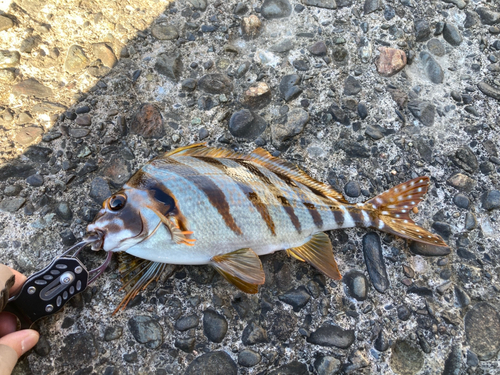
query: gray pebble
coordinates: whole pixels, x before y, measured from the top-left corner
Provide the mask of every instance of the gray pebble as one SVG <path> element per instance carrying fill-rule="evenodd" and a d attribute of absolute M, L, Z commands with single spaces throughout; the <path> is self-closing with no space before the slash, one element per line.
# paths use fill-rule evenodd
<path fill-rule="evenodd" d="M 446 23 L 443 30 L 443 38 L 450 44 L 454 46 L 458 46 L 462 43 L 463 39 L 458 29 L 455 25 L 448 23 Z"/>
<path fill-rule="evenodd" d="M 20 43 L 19 51 L 23 53 L 31 53 L 33 49 L 37 48 L 38 46 L 41 42 L 42 41 L 40 36 L 36 35 L 32 36 L 30 36 L 22 40 L 21 45 Z"/>
<path fill-rule="evenodd" d="M 261 13 L 264 18 L 269 19 L 277 19 L 291 16 L 292 7 L 288 0 L 265 0 L 261 7 Z"/>
<path fill-rule="evenodd" d="M 44 183 L 44 179 L 42 175 L 38 174 L 36 174 L 29 176 L 26 180 L 26 182 L 30 185 L 35 187 L 39 187 L 43 185 Z"/>
<path fill-rule="evenodd" d="M 482 23 L 486 25 L 494 25 L 500 22 L 500 12 L 496 12 L 486 7 L 477 7 L 475 10 L 477 14 L 478 14 L 480 18 Z"/>
<path fill-rule="evenodd" d="M 417 100 L 411 100 L 408 104 L 408 108 L 413 115 L 425 126 L 433 126 L 435 119 L 435 115 L 436 109 L 434 105 L 428 102 Z"/>
<path fill-rule="evenodd" d="M 111 196 L 111 191 L 110 191 L 108 183 L 101 177 L 96 177 L 93 181 L 92 179 L 89 195 L 96 203 L 101 204 L 105 200 Z"/>
<path fill-rule="evenodd" d="M 453 4 L 460 9 L 464 9 L 466 7 L 467 3 L 465 0 L 441 0 L 445 2 L 445 3 L 449 3 Z"/>
<path fill-rule="evenodd" d="M 3 199 L 0 203 L 0 211 L 8 212 L 12 213 L 17 211 L 18 210 L 23 206 L 26 201 L 26 199 L 21 197 L 16 197 L 18 198 L 7 198 Z"/>
<path fill-rule="evenodd" d="M 329 375 L 336 374 L 340 370 L 341 362 L 337 358 L 330 356 L 320 356 L 314 361 L 314 366 L 318 374 L 319 375 Z"/>
<path fill-rule="evenodd" d="M 284 75 L 280 82 L 279 89 L 286 102 L 288 102 L 294 99 L 300 95 L 302 91 L 299 86 L 300 82 L 300 76 L 295 74 L 290 75 Z"/>
<path fill-rule="evenodd" d="M 68 133 L 71 137 L 76 138 L 81 138 L 85 137 L 90 134 L 90 129 L 78 128 L 70 128 L 68 131 Z"/>
<path fill-rule="evenodd" d="M 381 9 L 381 7 L 380 0 L 365 0 L 363 8 L 365 14 L 369 14 Z"/>
<path fill-rule="evenodd" d="M 490 190 L 485 194 L 483 195 L 482 202 L 483 208 L 484 208 L 489 211 L 491 210 L 500 208 L 500 191 L 496 190 Z"/>
<path fill-rule="evenodd" d="M 383 294 L 390 285 L 387 273 L 379 235 L 373 232 L 366 234 L 363 238 L 363 252 L 368 273 L 375 289 Z"/>
<path fill-rule="evenodd" d="M 280 300 L 292 306 L 295 312 L 299 312 L 310 300 L 310 296 L 307 292 L 304 286 L 297 287 L 299 288 L 289 290 L 288 292 L 279 296 Z"/>
<path fill-rule="evenodd" d="M 327 52 L 327 48 L 325 42 L 323 41 L 319 41 L 307 47 L 307 48 L 310 53 L 317 56 L 325 56 Z"/>
<path fill-rule="evenodd" d="M 348 76 L 344 83 L 344 95 L 355 95 L 361 92 L 362 88 L 361 83 L 355 78 L 351 76 Z"/>
<path fill-rule="evenodd" d="M 477 220 L 474 214 L 470 212 L 467 212 L 465 219 L 465 223 L 464 225 L 466 230 L 470 231 L 475 229 L 477 226 Z"/>
<path fill-rule="evenodd" d="M 172 25 L 165 23 L 156 23 L 151 29 L 151 33 L 156 39 L 163 40 L 174 40 L 178 38 L 179 36 L 177 29 Z"/>
<path fill-rule="evenodd" d="M 185 331 L 192 328 L 196 328 L 198 326 L 199 322 L 199 318 L 195 315 L 191 315 L 189 316 L 183 317 L 179 319 L 175 322 L 175 329 L 179 331 Z"/>
<path fill-rule="evenodd" d="M 86 114 L 81 114 L 83 115 L 78 116 L 75 121 L 76 124 L 82 126 L 90 126 L 92 122 L 92 119 L 90 115 Z"/>
<path fill-rule="evenodd" d="M 293 361 L 283 366 L 281 366 L 275 370 L 267 373 L 267 375 L 308 375 L 310 374 L 305 364 L 298 361 Z"/>
<path fill-rule="evenodd" d="M 430 37 L 431 35 L 431 31 L 429 22 L 425 19 L 415 19 L 414 22 L 415 38 L 416 42 L 423 42 L 427 41 Z"/>
<path fill-rule="evenodd" d="M 307 60 L 299 59 L 298 60 L 294 60 L 293 63 L 294 68 L 299 71 L 307 71 L 310 69 L 310 65 L 308 61 Z"/>
<path fill-rule="evenodd" d="M 91 333 L 83 332 L 73 333 L 67 336 L 63 340 L 63 346 L 60 351 L 65 360 L 73 364 L 85 364 L 97 357 L 98 353 L 97 347 L 94 336 Z"/>
<path fill-rule="evenodd" d="M 8 196 L 17 196 L 20 192 L 22 190 L 21 186 L 17 185 L 7 185 L 4 190 L 4 194 Z"/>
<path fill-rule="evenodd" d="M 213 74 L 208 74 L 202 77 L 198 82 L 198 86 L 201 90 L 211 94 L 229 94 L 233 88 L 233 84 L 231 78 L 224 74 L 215 73 Z"/>
<path fill-rule="evenodd" d="M 284 122 L 275 124 L 272 128 L 272 134 L 273 142 L 278 148 L 284 142 L 288 140 L 301 133 L 309 120 L 309 113 L 302 109 L 298 108 L 294 108 L 287 113 Z"/>
<path fill-rule="evenodd" d="M 427 46 L 429 50 L 433 55 L 438 56 L 440 57 L 445 55 L 446 51 L 444 46 L 439 39 L 433 38 L 435 39 L 432 39 L 427 42 Z M 460 100 L 461 102 L 461 99 L 459 95 Z"/>
<path fill-rule="evenodd" d="M 205 0 L 188 0 L 194 10 L 205 11 L 207 7 L 207 1 Z"/>
<path fill-rule="evenodd" d="M 368 281 L 364 274 L 358 271 L 350 271 L 344 275 L 343 280 L 346 286 L 347 291 L 349 295 L 359 301 L 363 301 L 367 299 L 369 284 L 368 286 Z"/>
<path fill-rule="evenodd" d="M 173 81 L 178 82 L 182 74 L 183 69 L 183 65 L 180 53 L 177 51 L 173 53 L 165 53 L 159 54 L 155 63 L 154 67 L 157 72 L 167 77 Z"/>
<path fill-rule="evenodd" d="M 361 194 L 361 189 L 359 183 L 355 181 L 350 181 L 345 185 L 344 190 L 347 196 L 355 198 L 359 197 Z"/>
<path fill-rule="evenodd" d="M 199 140 L 202 140 L 208 137 L 209 135 L 209 134 L 208 130 L 204 127 L 202 127 L 199 131 L 198 136 Z"/>
<path fill-rule="evenodd" d="M 227 333 L 228 325 L 227 321 L 225 317 L 212 310 L 205 310 L 203 318 L 203 327 L 204 333 L 208 340 L 217 343 L 221 343 Z"/>
<path fill-rule="evenodd" d="M 109 326 L 105 328 L 104 337 L 104 341 L 112 341 L 118 339 L 122 336 L 123 332 L 123 328 L 120 326 Z"/>
<path fill-rule="evenodd" d="M 368 116 L 368 109 L 365 103 L 360 102 L 357 107 L 357 112 L 360 118 L 363 120 Z"/>
<path fill-rule="evenodd" d="M 402 305 L 397 308 L 397 313 L 398 317 L 401 321 L 405 321 L 409 320 L 411 316 L 411 312 L 406 305 Z"/>
<path fill-rule="evenodd" d="M 417 374 L 423 366 L 424 362 L 424 356 L 420 349 L 412 344 L 410 341 L 404 340 L 399 340 L 392 346 L 392 352 L 390 360 L 390 365 L 393 371 L 398 374 L 413 375 Z"/>
<path fill-rule="evenodd" d="M 384 137 L 384 130 L 381 126 L 377 125 L 369 125 L 366 127 L 365 134 L 367 135 L 373 139 L 376 140 L 378 140 Z"/>
<path fill-rule="evenodd" d="M 252 345 L 260 343 L 265 343 L 270 342 L 267 335 L 267 331 L 255 322 L 250 322 L 243 331 L 241 339 L 244 345 Z"/>
<path fill-rule="evenodd" d="M 492 359 L 496 356 L 500 348 L 500 316 L 496 308 L 485 302 L 480 302 L 468 311 L 464 319 L 466 336 L 471 350 L 477 355 L 480 360 L 485 361 Z"/>
<path fill-rule="evenodd" d="M 420 54 L 420 58 L 427 76 L 433 83 L 439 84 L 443 82 L 444 78 L 444 73 L 441 67 L 438 63 L 432 56 L 432 55 L 425 51 L 421 51 Z"/>
<path fill-rule="evenodd" d="M 196 88 L 197 83 L 196 79 L 192 78 L 190 78 L 183 80 L 181 83 L 181 87 L 182 89 L 190 92 L 195 90 Z"/>
<path fill-rule="evenodd" d="M 73 218 L 73 214 L 69 204 L 66 202 L 59 202 L 55 204 L 54 210 L 55 212 L 58 217 L 63 220 L 69 221 Z"/>
<path fill-rule="evenodd" d="M 138 315 L 131 318 L 128 322 L 128 326 L 130 331 L 134 337 L 136 341 L 140 343 L 145 345 L 149 349 L 154 349 L 160 346 L 163 340 L 163 333 L 161 327 L 158 322 L 149 316 L 142 315 Z"/>
<path fill-rule="evenodd" d="M 267 127 L 267 124 L 263 118 L 247 109 L 243 109 L 234 113 L 231 117 L 229 123 L 229 130 L 232 135 L 236 137 L 243 138 L 250 140 L 254 140 L 260 136 L 264 132 Z"/>
<path fill-rule="evenodd" d="M 260 363 L 261 359 L 261 355 L 258 353 L 250 349 L 244 349 L 243 351 L 239 353 L 238 358 L 238 362 L 241 366 L 248 367 L 252 367 Z"/>
<path fill-rule="evenodd" d="M 491 85 L 486 82 L 482 82 L 478 83 L 478 87 L 484 94 L 493 98 L 500 101 L 500 89 Z"/>
<path fill-rule="evenodd" d="M 455 285 L 454 289 L 456 304 L 458 307 L 463 308 L 469 306 L 471 302 L 471 300 L 468 294 L 461 288 Z"/>
<path fill-rule="evenodd" d="M 476 181 L 468 176 L 462 173 L 457 173 L 453 175 L 447 180 L 447 185 L 448 183 L 451 187 L 452 186 L 461 191 L 469 192 L 475 187 L 476 183 Z"/>
<path fill-rule="evenodd" d="M 237 366 L 231 357 L 224 351 L 208 352 L 200 356 L 195 359 L 190 363 L 185 372 L 184 375 L 217 375 L 221 374 L 228 375 L 237 375 Z"/>
<path fill-rule="evenodd" d="M 474 352 L 472 352 L 469 350 L 467 350 L 467 365 L 471 367 L 475 367 L 479 365 L 479 360 L 477 356 Z"/>
<path fill-rule="evenodd" d="M 324 324 L 315 331 L 307 338 L 307 342 L 318 345 L 331 347 L 334 346 L 340 348 L 345 349 L 349 347 L 354 343 L 355 337 L 354 330 L 345 330 L 338 326 Z"/>
<path fill-rule="evenodd" d="M 456 206 L 460 208 L 467 209 L 469 208 L 470 202 L 469 198 L 467 196 L 462 193 L 459 193 L 454 196 L 453 201 Z"/>
<path fill-rule="evenodd" d="M 388 350 L 390 346 L 389 341 L 383 329 L 381 329 L 374 342 L 374 347 L 377 351 L 382 352 L 384 352 Z"/>
<path fill-rule="evenodd" d="M 38 342 L 35 347 L 34 349 L 35 353 L 42 357 L 43 357 L 47 356 L 50 352 L 51 351 L 51 347 L 50 343 L 45 336 L 41 335 Z"/>

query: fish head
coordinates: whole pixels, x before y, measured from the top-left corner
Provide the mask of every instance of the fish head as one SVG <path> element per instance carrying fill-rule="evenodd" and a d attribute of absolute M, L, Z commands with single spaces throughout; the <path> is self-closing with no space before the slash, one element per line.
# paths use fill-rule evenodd
<path fill-rule="evenodd" d="M 141 196 L 134 196 L 134 192 L 130 190 L 121 190 L 104 201 L 102 207 L 95 217 L 93 222 L 87 226 L 87 231 L 97 238 L 92 244 L 92 250 L 102 250 L 115 252 L 123 251 L 134 245 L 142 240 L 144 236 L 146 223 L 141 212 Z"/>

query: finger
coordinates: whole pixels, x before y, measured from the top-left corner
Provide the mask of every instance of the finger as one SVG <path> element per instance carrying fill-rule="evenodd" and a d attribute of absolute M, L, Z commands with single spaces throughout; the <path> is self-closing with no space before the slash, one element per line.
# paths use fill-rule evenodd
<path fill-rule="evenodd" d="M 16 331 L 17 325 L 17 317 L 14 315 L 10 313 L 6 312 L 2 312 L 1 314 L 0 312 L 0 338 L 6 335 Z"/>
<path fill-rule="evenodd" d="M 13 287 L 11 288 L 9 293 L 11 296 L 17 294 L 20 289 L 27 279 L 28 278 L 19 272 L 11 268 L 12 273 L 15 275 L 15 283 Z"/>
<path fill-rule="evenodd" d="M 25 329 L 27 330 L 23 330 L 11 333 L 1 338 L 0 339 L 0 345 L 5 345 L 11 347 L 16 353 L 18 358 L 36 345 L 37 341 L 38 343 L 39 336 L 38 332 L 30 329 Z"/>

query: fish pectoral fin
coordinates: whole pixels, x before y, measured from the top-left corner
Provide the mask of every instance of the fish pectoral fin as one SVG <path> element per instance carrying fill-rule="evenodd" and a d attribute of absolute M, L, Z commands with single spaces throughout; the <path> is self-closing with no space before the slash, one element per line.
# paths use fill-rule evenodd
<path fill-rule="evenodd" d="M 211 264 L 224 278 L 244 292 L 254 294 L 258 292 L 258 285 L 264 284 L 265 280 L 265 276 L 261 262 L 257 254 L 251 248 L 244 248 L 226 254 L 214 256 L 211 260 Z"/>
<path fill-rule="evenodd" d="M 341 276 L 336 262 L 334 258 L 332 245 L 328 236 L 324 232 L 320 232 L 313 235 L 309 241 L 303 245 L 286 250 L 288 254 L 302 261 L 304 261 L 310 264 L 327 276 L 335 280 L 340 280 Z"/>
<path fill-rule="evenodd" d="M 158 216 L 162 223 L 166 226 L 170 233 L 173 241 L 177 244 L 184 244 L 190 246 L 194 246 L 195 239 L 190 239 L 185 237 L 194 233 L 191 231 L 183 231 L 175 224 L 171 220 L 165 216 L 161 212 L 150 206 L 146 206 L 150 209 Z"/>

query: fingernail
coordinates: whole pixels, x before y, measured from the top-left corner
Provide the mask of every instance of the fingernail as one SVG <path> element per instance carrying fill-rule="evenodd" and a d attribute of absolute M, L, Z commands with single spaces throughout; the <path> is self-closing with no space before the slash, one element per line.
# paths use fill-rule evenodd
<path fill-rule="evenodd" d="M 33 330 L 26 330 L 26 335 L 22 341 L 21 344 L 22 351 L 23 355 L 25 353 L 36 345 L 39 339 L 39 334 L 37 331 Z"/>

